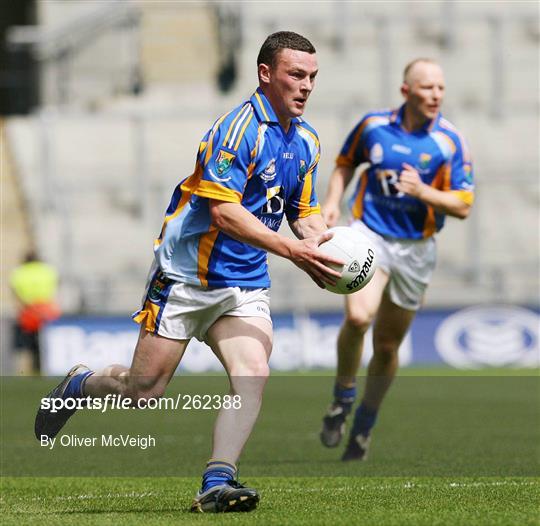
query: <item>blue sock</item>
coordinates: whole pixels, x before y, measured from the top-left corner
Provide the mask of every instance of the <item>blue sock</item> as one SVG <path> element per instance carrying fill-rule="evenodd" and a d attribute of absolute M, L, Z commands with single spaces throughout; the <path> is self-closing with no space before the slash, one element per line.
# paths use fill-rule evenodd
<path fill-rule="evenodd" d="M 70 398 L 78 399 L 84 397 L 83 389 L 84 383 L 88 377 L 95 373 L 93 371 L 86 371 L 74 376 L 70 381 L 67 386 L 62 397 L 63 399 Z"/>
<path fill-rule="evenodd" d="M 236 476 L 236 467 L 233 465 L 226 462 L 214 460 L 210 460 L 207 464 L 207 466 L 202 478 L 202 485 L 201 492 L 204 492 L 213 487 L 227 483 L 227 481 L 234 480 Z"/>
<path fill-rule="evenodd" d="M 337 381 L 334 386 L 334 404 L 342 406 L 346 415 L 351 411 L 351 409 L 356 397 L 356 386 L 348 387 L 344 387 L 340 384 Z"/>
<path fill-rule="evenodd" d="M 364 405 L 364 402 L 362 402 L 355 412 L 354 422 L 351 431 L 351 435 L 355 436 L 360 434 L 365 436 L 369 435 L 370 431 L 374 425 L 376 421 L 378 411 L 369 408 Z"/>

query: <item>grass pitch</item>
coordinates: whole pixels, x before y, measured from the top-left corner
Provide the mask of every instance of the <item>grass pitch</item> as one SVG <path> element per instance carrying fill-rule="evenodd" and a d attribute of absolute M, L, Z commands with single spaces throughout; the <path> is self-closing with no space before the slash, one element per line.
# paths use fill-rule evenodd
<path fill-rule="evenodd" d="M 540 499 L 540 400 L 540 380 L 536 371 L 495 371 L 467 373 L 445 370 L 405 370 L 390 392 L 374 432 L 370 459 L 364 463 L 340 463 L 342 448 L 324 449 L 318 439 L 321 417 L 330 399 L 333 377 L 315 374 L 273 377 L 269 383 L 260 419 L 241 459 L 240 480 L 261 491 L 261 503 L 255 513 L 194 516 L 187 511 L 200 480 L 199 476 L 210 451 L 212 426 L 216 411 L 112 411 L 105 414 L 86 410 L 74 416 L 61 433 L 93 436 L 108 433 L 151 434 L 156 437 L 157 447 L 148 449 L 91 447 L 42 448 L 33 436 L 33 420 L 39 400 L 57 380 L 3 378 L 1 416 L 2 524 L 254 524 L 307 524 L 513 525 L 540 524 L 538 506 Z M 226 383 L 222 377 L 177 377 L 167 393 L 223 393 Z"/>
<path fill-rule="evenodd" d="M 249 514 L 197 515 L 188 513 L 187 508 L 199 478 L 59 478 L 9 479 L 4 486 L 2 525 L 67 524 L 90 525 L 95 524 L 136 525 L 196 524 L 329 525 L 487 525 L 538 525 L 538 503 L 540 496 L 539 479 L 521 478 L 423 478 L 280 477 L 250 478 L 251 485 L 260 488 L 261 502 L 258 509 Z"/>

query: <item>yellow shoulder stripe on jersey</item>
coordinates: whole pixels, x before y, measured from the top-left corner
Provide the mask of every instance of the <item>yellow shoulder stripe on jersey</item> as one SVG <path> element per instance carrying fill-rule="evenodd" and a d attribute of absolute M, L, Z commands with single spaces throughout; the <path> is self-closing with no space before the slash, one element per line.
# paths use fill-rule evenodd
<path fill-rule="evenodd" d="M 226 134 L 231 137 L 222 145 L 230 151 L 236 151 L 240 143 L 246 129 L 247 125 L 251 119 L 253 115 L 253 106 L 250 104 L 244 106 L 238 116 L 238 120 L 235 120 L 234 126 L 231 125 L 230 129 L 230 133 Z"/>
<path fill-rule="evenodd" d="M 248 104 L 245 104 L 240 110 L 230 124 L 226 135 L 224 140 L 222 144 L 223 147 L 225 147 L 227 142 L 229 139 L 231 133 L 237 121 L 244 111 Z"/>
<path fill-rule="evenodd" d="M 472 205 L 474 201 L 474 193 L 470 191 L 462 190 L 451 190 L 452 194 L 459 198 L 462 201 L 468 205 L 472 206 Z"/>
<path fill-rule="evenodd" d="M 352 162 L 354 158 L 354 153 L 360 140 L 362 134 L 367 125 L 377 120 L 384 119 L 384 117 L 378 116 L 373 116 L 367 118 L 358 129 L 355 134 L 353 140 L 349 149 L 345 156 Z"/>
<path fill-rule="evenodd" d="M 318 150 L 320 147 L 320 143 L 316 135 L 308 129 L 304 127 L 297 123 L 296 126 L 307 133 L 313 140 L 314 141 L 317 148 Z"/>
<path fill-rule="evenodd" d="M 248 166 L 247 169 L 247 174 L 246 183 L 247 185 L 247 181 L 252 177 L 256 164 L 255 162 L 251 162 Z"/>
<path fill-rule="evenodd" d="M 213 150 L 213 142 L 214 136 L 217 130 L 223 121 L 229 114 L 225 114 L 217 121 L 213 128 L 208 140 L 207 145 L 206 153 L 204 161 L 204 165 L 207 165 L 212 156 Z"/>
<path fill-rule="evenodd" d="M 460 143 L 462 151 L 463 159 L 466 162 L 471 162 L 471 157 L 467 143 L 464 138 L 461 134 L 453 124 L 447 120 L 441 117 L 439 124 L 441 128 L 447 129 L 455 133 Z"/>
<path fill-rule="evenodd" d="M 264 116 L 267 121 L 270 121 L 270 119 L 267 113 L 262 100 L 258 92 L 256 90 L 255 95 L 255 97 L 257 101 L 258 102 Z"/>
<path fill-rule="evenodd" d="M 241 141 L 246 129 L 250 122 L 253 116 L 252 112 L 248 117 L 241 130 L 238 136 L 238 138 L 234 146 L 234 151 L 237 151 L 240 145 Z"/>
<path fill-rule="evenodd" d="M 211 254 L 216 240 L 220 230 L 215 229 L 201 235 L 199 242 L 198 255 L 198 277 L 200 280 L 203 287 L 208 286 L 207 276 L 208 272 L 208 266 Z"/>
<path fill-rule="evenodd" d="M 450 147 L 450 148 L 452 155 L 456 152 L 456 145 L 452 138 L 446 133 L 445 133 L 441 131 L 437 132 L 433 132 L 435 133 L 442 137 L 447 143 Z"/>
<path fill-rule="evenodd" d="M 247 169 L 247 174 L 246 185 L 248 180 L 252 177 L 256 164 L 255 159 L 258 152 L 259 145 L 261 136 L 263 132 L 263 127 L 259 126 L 257 134 L 257 138 L 254 146 L 250 153 L 250 163 Z"/>
<path fill-rule="evenodd" d="M 197 186 L 193 191 L 193 194 L 202 197 L 223 201 L 236 203 L 240 203 L 242 199 L 242 194 L 238 191 L 226 188 L 219 184 L 211 181 L 201 180 Z"/>

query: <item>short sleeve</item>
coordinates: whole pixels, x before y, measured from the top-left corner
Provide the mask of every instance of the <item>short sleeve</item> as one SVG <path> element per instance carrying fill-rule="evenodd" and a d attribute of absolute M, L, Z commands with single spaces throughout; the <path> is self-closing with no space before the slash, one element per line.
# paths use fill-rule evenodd
<path fill-rule="evenodd" d="M 249 104 L 238 110 L 234 111 L 218 120 L 202 141 L 199 149 L 198 168 L 201 172 L 197 184 L 192 193 L 198 196 L 230 202 L 241 203 L 248 175 L 248 167 L 250 163 L 251 149 L 249 143 L 249 135 L 246 131 L 252 121 L 253 111 Z"/>
<path fill-rule="evenodd" d="M 310 151 L 310 162 L 309 166 L 303 159 L 299 161 L 297 178 L 298 183 L 292 195 L 289 199 L 286 206 L 285 211 L 288 221 L 293 221 L 299 218 L 307 217 L 313 214 L 320 214 L 320 207 L 315 189 L 318 167 L 320 156 L 320 146 L 318 138 L 314 132 L 306 128 L 298 127 L 298 131 L 305 141 Z"/>
<path fill-rule="evenodd" d="M 363 139 L 364 133 L 367 123 L 367 119 L 365 116 L 352 130 L 347 137 L 337 158 L 336 159 L 336 165 L 355 168 L 362 163 L 368 161 L 364 151 L 365 147 Z"/>
<path fill-rule="evenodd" d="M 466 203 L 470 205 L 474 202 L 474 178 L 472 162 L 467 144 L 463 138 L 459 134 L 456 143 L 456 148 L 450 160 L 450 191 L 455 192 L 456 195 Z"/>

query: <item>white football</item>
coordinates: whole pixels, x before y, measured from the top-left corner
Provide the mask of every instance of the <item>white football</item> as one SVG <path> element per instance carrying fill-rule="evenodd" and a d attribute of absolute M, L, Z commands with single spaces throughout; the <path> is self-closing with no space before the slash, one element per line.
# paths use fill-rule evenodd
<path fill-rule="evenodd" d="M 340 226 L 329 229 L 329 231 L 334 233 L 332 239 L 323 243 L 319 247 L 320 251 L 346 262 L 343 266 L 334 266 L 334 268 L 342 273 L 341 277 L 337 282 L 336 286 L 325 285 L 326 289 L 332 292 L 340 294 L 351 294 L 361 289 L 367 285 L 374 275 L 376 267 L 376 256 L 374 246 L 370 239 L 361 232 L 351 227 Z"/>

